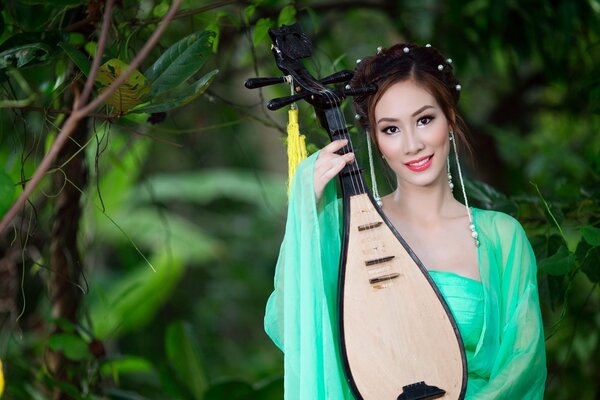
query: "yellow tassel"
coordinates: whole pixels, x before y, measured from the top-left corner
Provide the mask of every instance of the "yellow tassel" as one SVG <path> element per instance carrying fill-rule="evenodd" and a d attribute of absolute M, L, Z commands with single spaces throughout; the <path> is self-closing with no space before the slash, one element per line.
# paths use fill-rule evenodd
<path fill-rule="evenodd" d="M 297 167 L 301 161 L 307 158 L 307 151 L 305 141 L 305 136 L 300 134 L 298 120 L 298 109 L 293 106 L 288 112 L 287 141 L 288 167 L 288 195 L 291 185 L 292 178 Z"/>
<path fill-rule="evenodd" d="M 4 390 L 4 382 L 3 369 L 1 359 L 0 361 L 0 399 L 2 396 L 2 394 Z"/>

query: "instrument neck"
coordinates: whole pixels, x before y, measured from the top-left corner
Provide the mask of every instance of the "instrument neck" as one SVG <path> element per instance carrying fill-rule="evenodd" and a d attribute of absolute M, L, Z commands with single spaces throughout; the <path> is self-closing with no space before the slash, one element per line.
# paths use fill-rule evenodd
<path fill-rule="evenodd" d="M 337 152 L 341 155 L 354 151 L 348 128 L 346 124 L 344 116 L 338 107 L 333 107 L 323 110 L 319 110 L 317 113 L 320 119 L 322 125 L 328 132 L 331 141 L 344 139 L 349 143 Z M 364 193 L 368 193 L 368 188 L 364 181 L 361 170 L 355 158 L 351 164 L 346 165 L 339 174 L 340 181 L 344 197 L 348 197 Z"/>

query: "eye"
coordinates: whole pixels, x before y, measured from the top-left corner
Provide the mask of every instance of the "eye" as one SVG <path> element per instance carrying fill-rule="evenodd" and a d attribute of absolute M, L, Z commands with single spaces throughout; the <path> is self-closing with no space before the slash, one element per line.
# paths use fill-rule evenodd
<path fill-rule="evenodd" d="M 420 117 L 417 121 L 417 126 L 424 126 L 429 124 L 435 117 L 431 115 L 427 115 Z"/>
<path fill-rule="evenodd" d="M 400 132 L 400 129 L 398 127 L 394 126 L 390 126 L 383 128 L 381 131 L 386 134 L 391 135 L 395 134 Z"/>

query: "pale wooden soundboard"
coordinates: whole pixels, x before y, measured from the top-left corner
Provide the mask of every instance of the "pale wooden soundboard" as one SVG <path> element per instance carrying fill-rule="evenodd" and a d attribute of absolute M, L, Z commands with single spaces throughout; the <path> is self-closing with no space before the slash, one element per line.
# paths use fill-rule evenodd
<path fill-rule="evenodd" d="M 458 330 L 446 311 L 445 304 L 428 279 L 428 275 L 409 254 L 393 230 L 375 208 L 367 193 L 349 197 L 350 212 L 346 264 L 344 275 L 343 302 L 341 319 L 345 358 L 351 372 L 351 378 L 363 399 L 370 400 L 396 400 L 403 391 L 403 386 L 422 381 L 447 391 L 443 399 L 462 399 L 466 385 L 466 362 Z"/>

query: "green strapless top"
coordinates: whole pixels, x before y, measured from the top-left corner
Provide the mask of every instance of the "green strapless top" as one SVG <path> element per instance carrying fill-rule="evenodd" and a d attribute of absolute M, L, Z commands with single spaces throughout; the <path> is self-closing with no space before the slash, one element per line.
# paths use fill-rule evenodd
<path fill-rule="evenodd" d="M 462 337 L 464 345 L 468 363 L 474 354 L 482 332 L 484 316 L 484 310 L 483 287 L 481 282 L 447 271 L 439 271 L 429 270 L 430 274 L 446 301 L 455 319 Z"/>

